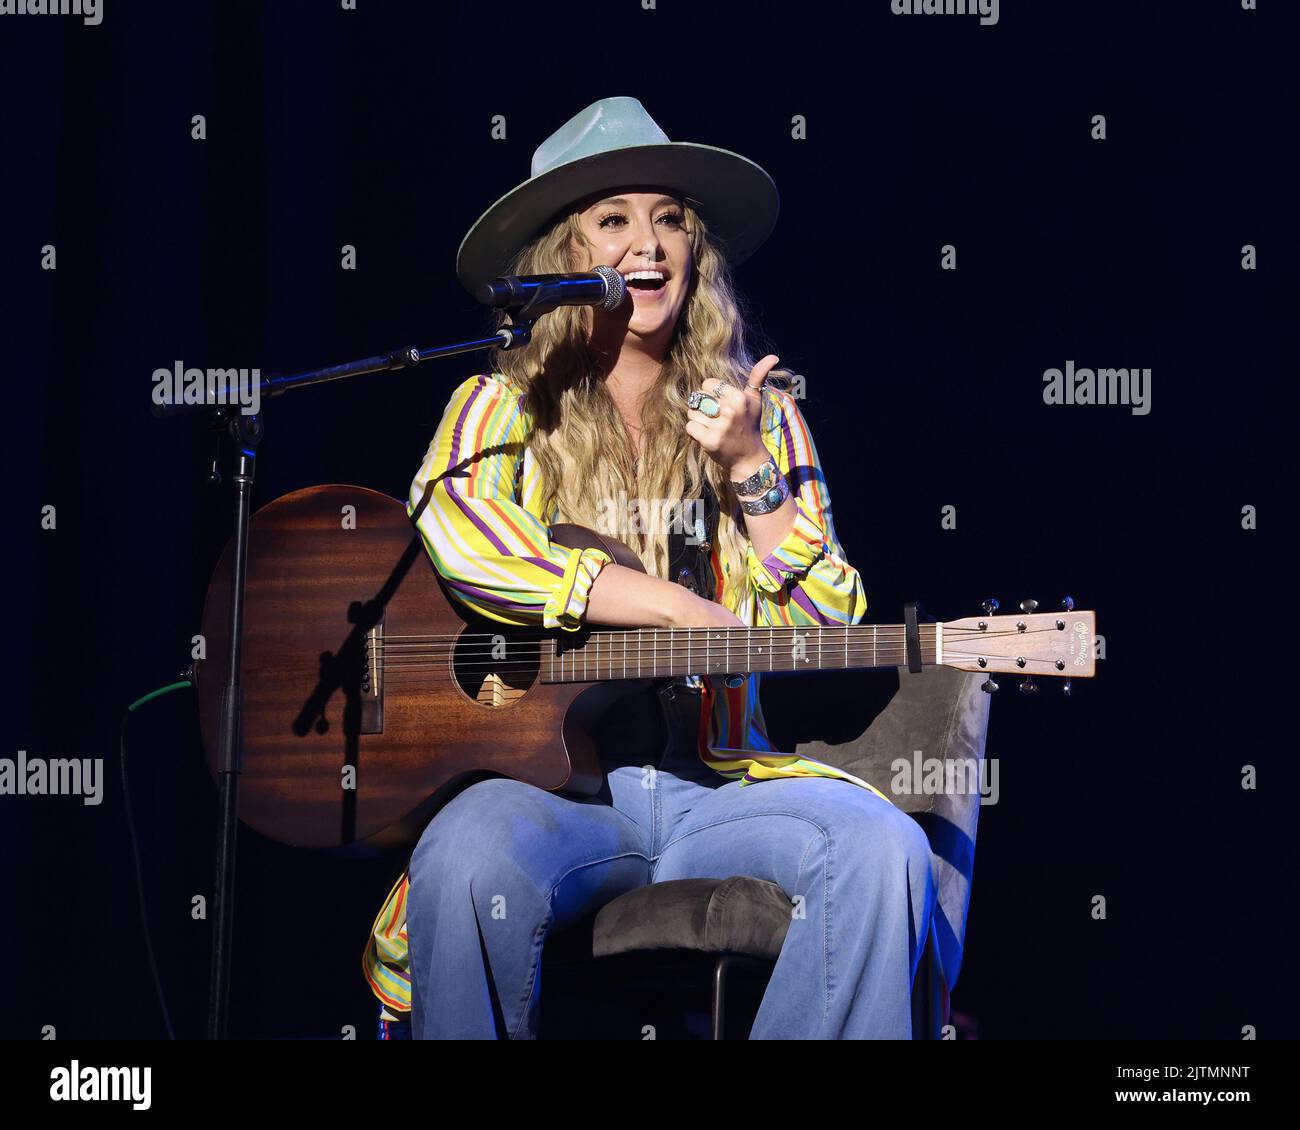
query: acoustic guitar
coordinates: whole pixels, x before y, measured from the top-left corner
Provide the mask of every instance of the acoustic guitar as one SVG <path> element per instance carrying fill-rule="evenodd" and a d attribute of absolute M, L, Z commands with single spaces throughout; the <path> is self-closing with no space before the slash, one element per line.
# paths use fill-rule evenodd
<path fill-rule="evenodd" d="M 668 679 L 683 676 L 740 677 L 750 672 L 898 667 L 906 663 L 904 625 L 622 629 L 588 626 L 576 632 L 519 629 L 478 617 L 448 595 L 401 501 L 357 486 L 326 485 L 293 492 L 268 504 L 251 518 L 242 667 L 244 699 L 240 817 L 273 840 L 306 847 L 410 847 L 434 809 L 474 776 L 503 775 L 570 794 L 593 795 L 603 783 L 595 734 L 621 700 L 629 706 Z M 918 626 L 920 661 L 979 672 L 1074 677 L 1094 676 L 1094 613 L 1070 611 L 986 616 Z M 209 585 L 201 623 L 207 654 L 196 666 L 202 736 L 210 770 L 216 771 L 220 701 L 228 652 L 228 606 L 233 550 L 228 545 Z M 561 546 L 603 548 L 622 566 L 643 569 L 630 547 L 583 527 L 557 524 L 550 533 Z"/>

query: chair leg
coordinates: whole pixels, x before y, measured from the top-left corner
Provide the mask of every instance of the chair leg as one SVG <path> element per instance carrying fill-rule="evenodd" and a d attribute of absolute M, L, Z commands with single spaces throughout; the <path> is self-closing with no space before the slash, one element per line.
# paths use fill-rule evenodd
<path fill-rule="evenodd" d="M 725 991 L 727 975 L 733 968 L 748 969 L 754 971 L 771 970 L 774 963 L 770 961 L 733 954 L 722 954 L 715 964 L 713 974 L 711 1019 L 712 1040 L 719 1041 L 724 1039 L 725 1023 Z"/>
<path fill-rule="evenodd" d="M 715 1041 L 722 1041 L 725 1022 L 725 980 L 727 968 L 727 955 L 722 955 L 716 962 L 714 967 L 712 991 L 711 1026 L 711 1039 Z"/>

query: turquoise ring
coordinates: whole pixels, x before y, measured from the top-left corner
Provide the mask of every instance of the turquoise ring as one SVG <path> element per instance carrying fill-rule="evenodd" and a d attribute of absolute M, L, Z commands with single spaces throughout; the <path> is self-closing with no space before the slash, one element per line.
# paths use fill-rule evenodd
<path fill-rule="evenodd" d="M 720 404 L 717 399 L 699 390 L 694 390 L 688 395 L 688 407 L 701 411 L 706 417 L 715 418 L 720 414 Z"/>

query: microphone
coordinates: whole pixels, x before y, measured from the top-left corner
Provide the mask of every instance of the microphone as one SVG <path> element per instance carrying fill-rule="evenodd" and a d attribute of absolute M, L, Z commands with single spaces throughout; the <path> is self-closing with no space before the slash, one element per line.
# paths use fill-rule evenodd
<path fill-rule="evenodd" d="M 509 308 L 512 315 L 535 317 L 561 306 L 592 305 L 607 311 L 614 310 L 622 304 L 626 296 L 626 282 L 616 269 L 601 264 L 590 273 L 550 274 L 526 276 L 502 276 L 483 284 L 475 294 L 479 302 L 495 308 Z"/>

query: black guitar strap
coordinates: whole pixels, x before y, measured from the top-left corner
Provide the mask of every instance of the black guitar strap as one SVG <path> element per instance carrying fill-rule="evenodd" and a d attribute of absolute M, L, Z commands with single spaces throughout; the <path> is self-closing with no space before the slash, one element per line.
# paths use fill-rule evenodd
<path fill-rule="evenodd" d="M 918 602 L 912 601 L 904 603 L 905 653 L 908 670 L 912 673 L 918 673 L 922 671 L 922 663 L 919 634 L 918 613 Z"/>
<path fill-rule="evenodd" d="M 710 552 L 718 530 L 718 503 L 709 483 L 706 479 L 699 488 L 700 497 L 682 499 L 679 521 L 673 522 L 668 539 L 669 563 L 669 578 L 684 585 L 706 599 L 714 600 L 716 596 Z"/>
<path fill-rule="evenodd" d="M 678 521 L 673 523 L 668 533 L 669 578 L 711 601 L 716 597 L 710 551 L 718 530 L 718 504 L 706 480 L 700 487 L 700 497 L 683 499 Z M 664 749 L 696 750 L 700 721 L 699 712 L 702 683 L 698 675 L 669 679 L 660 688 L 659 699 L 666 725 L 667 743 Z"/>

